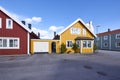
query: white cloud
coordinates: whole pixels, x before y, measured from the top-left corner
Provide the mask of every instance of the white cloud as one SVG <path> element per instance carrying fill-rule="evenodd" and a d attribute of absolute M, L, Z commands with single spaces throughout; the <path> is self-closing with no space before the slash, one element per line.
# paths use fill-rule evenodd
<path fill-rule="evenodd" d="M 52 39 L 53 38 L 51 34 L 49 34 L 49 31 L 45 30 L 38 29 L 34 27 L 31 29 L 35 32 L 34 33 L 38 34 L 39 31 L 40 35 L 40 38 L 43 39 Z"/>
<path fill-rule="evenodd" d="M 23 19 L 28 23 L 38 23 L 42 21 L 42 18 L 40 17 L 31 17 L 33 18 L 29 18 Z"/>
<path fill-rule="evenodd" d="M 63 26 L 57 26 L 59 27 L 55 26 L 51 26 L 50 25 L 49 30 L 54 32 L 55 31 L 60 30 L 64 28 Z"/>

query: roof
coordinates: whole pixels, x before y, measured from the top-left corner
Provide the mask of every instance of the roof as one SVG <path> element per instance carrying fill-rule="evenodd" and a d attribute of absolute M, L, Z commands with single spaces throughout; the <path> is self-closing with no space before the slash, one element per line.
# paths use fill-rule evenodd
<path fill-rule="evenodd" d="M 111 34 L 120 33 L 120 29 L 116 29 L 116 30 L 109 31 L 97 34 L 97 36 L 103 36 Z"/>
<path fill-rule="evenodd" d="M 60 36 L 58 34 L 52 39 L 55 40 L 60 40 Z"/>
<path fill-rule="evenodd" d="M 2 7 L 0 5 L 0 10 L 12 19 L 17 23 L 23 28 L 29 32 L 31 32 L 31 30 L 26 26 L 16 19 L 6 10 Z"/>
<path fill-rule="evenodd" d="M 94 34 L 95 33 L 91 31 L 83 21 L 79 18 L 76 20 L 71 24 L 58 34 L 60 35 L 65 31 L 75 24 L 75 23 L 80 22 L 84 25 L 86 29 L 88 29 L 89 32 L 95 37 L 97 36 Z"/>
<path fill-rule="evenodd" d="M 40 39 L 39 36 L 37 36 L 33 31 L 29 34 L 33 37 L 30 38 Z"/>
<path fill-rule="evenodd" d="M 95 40 L 93 38 L 85 37 L 79 37 L 75 38 L 75 40 Z"/>

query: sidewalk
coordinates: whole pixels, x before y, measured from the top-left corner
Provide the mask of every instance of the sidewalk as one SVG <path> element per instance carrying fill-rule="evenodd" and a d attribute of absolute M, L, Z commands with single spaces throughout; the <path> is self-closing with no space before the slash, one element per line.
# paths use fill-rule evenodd
<path fill-rule="evenodd" d="M 120 57 L 120 51 L 113 51 L 103 50 L 99 50 L 98 53 L 103 54 L 109 55 L 117 57 Z"/>

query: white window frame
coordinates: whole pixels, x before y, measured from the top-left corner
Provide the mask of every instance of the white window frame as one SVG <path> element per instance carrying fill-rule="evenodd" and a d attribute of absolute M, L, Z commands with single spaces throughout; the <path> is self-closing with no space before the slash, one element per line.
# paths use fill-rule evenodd
<path fill-rule="evenodd" d="M 82 46 L 84 48 L 92 48 L 92 41 L 90 40 L 84 40 L 83 39 Z M 84 41 L 86 42 L 86 46 L 84 47 L 83 45 Z M 91 44 L 90 47 L 88 45 L 89 41 L 90 41 Z"/>
<path fill-rule="evenodd" d="M 109 42 L 104 42 L 103 45 L 104 47 L 108 47 L 108 43 Z M 107 45 L 107 46 L 105 45 L 106 43 Z"/>
<path fill-rule="evenodd" d="M 20 47 L 20 39 L 18 38 L 5 37 L 0 37 L 0 41 L 2 38 L 2 43 L 1 41 L 0 45 L 2 45 L 0 48 L 1 49 L 19 49 Z M 10 40 L 14 40 L 13 41 L 17 40 L 17 46 L 16 47 L 14 46 L 16 45 L 14 41 L 13 43 L 13 47 L 10 47 Z M 3 47 L 3 40 L 6 39 L 7 40 L 7 44 L 6 42 L 7 46 L 5 47 Z"/>
<path fill-rule="evenodd" d="M 76 44 L 78 47 L 79 49 L 81 45 L 80 44 L 80 40 L 78 40 L 77 39 Z"/>
<path fill-rule="evenodd" d="M 108 36 L 104 36 L 104 40 L 108 40 Z"/>
<path fill-rule="evenodd" d="M 116 42 L 115 44 L 115 48 L 116 46 L 117 48 L 120 47 L 120 46 L 116 45 L 119 43 L 120 43 L 120 42 Z"/>
<path fill-rule="evenodd" d="M 81 33 L 81 29 L 80 28 L 76 28 L 74 27 L 70 29 L 71 34 L 80 34 Z"/>
<path fill-rule="evenodd" d="M 13 29 L 13 20 L 11 19 L 6 19 L 6 29 Z M 9 20 L 11 23 L 10 27 L 9 25 Z"/>
<path fill-rule="evenodd" d="M 0 18 L 0 28 L 2 28 L 2 18 Z"/>
<path fill-rule="evenodd" d="M 116 39 L 120 39 L 120 38 L 117 37 L 120 36 L 120 32 L 119 34 L 116 34 Z"/>
<path fill-rule="evenodd" d="M 71 40 L 67 40 L 66 43 L 66 48 L 72 48 L 72 46 L 69 46 L 67 45 L 68 41 L 71 41 L 73 46 L 73 41 Z"/>
<path fill-rule="evenodd" d="M 83 29 L 83 35 L 86 36 L 86 29 Z"/>

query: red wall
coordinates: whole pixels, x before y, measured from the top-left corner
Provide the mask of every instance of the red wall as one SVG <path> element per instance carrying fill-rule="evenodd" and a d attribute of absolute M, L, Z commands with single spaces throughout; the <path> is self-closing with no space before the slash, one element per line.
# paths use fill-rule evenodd
<path fill-rule="evenodd" d="M 2 28 L 0 28 L 0 37 L 17 37 L 21 40 L 19 41 L 20 43 L 20 49 L 0 49 L 0 55 L 4 55 L 19 54 L 27 54 L 27 33 L 29 33 L 18 24 L 14 21 L 13 22 L 13 29 L 6 29 L 6 18 L 10 18 L 8 16 L 1 11 L 0 12 L 0 16 L 2 19 Z"/>

